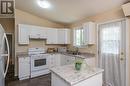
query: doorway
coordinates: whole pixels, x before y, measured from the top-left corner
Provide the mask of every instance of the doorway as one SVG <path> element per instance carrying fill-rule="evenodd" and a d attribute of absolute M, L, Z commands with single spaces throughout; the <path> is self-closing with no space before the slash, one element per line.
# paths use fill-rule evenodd
<path fill-rule="evenodd" d="M 107 86 L 126 86 L 126 20 L 124 19 L 122 20 L 114 21 L 101 24 L 98 25 L 98 32 L 99 30 L 98 37 L 98 61 L 99 67 L 104 69 L 103 78 L 104 84 L 102 85 Z"/>
<path fill-rule="evenodd" d="M 6 33 L 7 38 L 8 40 L 9 46 L 10 56 L 10 60 L 9 64 L 12 65 L 13 63 L 14 58 L 13 57 L 13 34 L 9 33 Z M 7 52 L 7 47 L 5 43 L 5 52 Z"/>
<path fill-rule="evenodd" d="M 14 49 L 14 44 L 13 33 L 6 33 L 6 34 L 8 41 L 9 45 L 10 57 L 8 58 L 10 58 L 9 62 L 9 66 L 7 74 L 5 80 L 6 83 L 10 83 L 8 82 L 15 80 L 14 73 L 14 51 L 13 53 Z M 7 51 L 7 47 L 5 43 L 5 54 Z"/>

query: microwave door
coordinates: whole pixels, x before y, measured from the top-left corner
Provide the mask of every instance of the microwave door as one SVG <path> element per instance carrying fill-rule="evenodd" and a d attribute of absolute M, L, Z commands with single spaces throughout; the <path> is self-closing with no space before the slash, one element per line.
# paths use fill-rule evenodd
<path fill-rule="evenodd" d="M 7 38 L 4 30 L 2 26 L 0 24 L 0 86 L 6 86 L 4 85 L 5 81 L 5 76 L 6 76 L 9 64 L 9 46 Z M 7 54 L 3 54 L 5 53 L 4 50 L 4 44 L 8 45 L 7 46 L 7 52 L 8 50 Z M 5 65 L 5 57 L 7 57 L 7 62 L 5 67 Z"/>

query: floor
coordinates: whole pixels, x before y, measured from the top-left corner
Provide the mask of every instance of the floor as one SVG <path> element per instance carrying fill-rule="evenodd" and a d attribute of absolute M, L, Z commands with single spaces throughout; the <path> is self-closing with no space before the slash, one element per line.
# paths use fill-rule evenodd
<path fill-rule="evenodd" d="M 30 79 L 20 81 L 18 80 L 13 81 L 6 83 L 6 86 L 51 86 L 51 74 L 47 74 L 47 75 L 42 76 Z"/>

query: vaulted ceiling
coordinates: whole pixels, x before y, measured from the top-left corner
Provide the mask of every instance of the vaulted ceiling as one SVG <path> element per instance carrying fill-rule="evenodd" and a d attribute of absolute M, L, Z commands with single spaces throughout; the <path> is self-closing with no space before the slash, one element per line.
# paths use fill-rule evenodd
<path fill-rule="evenodd" d="M 46 18 L 47 19 L 55 22 L 68 24 L 71 23 L 81 20 L 82 18 L 98 14 L 99 13 L 106 12 L 104 11 L 111 10 L 113 8 L 119 7 L 120 6 L 129 0 L 48 0 L 51 4 L 51 8 L 45 9 L 42 8 L 38 6 L 37 1 L 38 0 L 15 0 L 16 2 L 16 8 L 30 13 L 38 16 L 42 18 Z"/>

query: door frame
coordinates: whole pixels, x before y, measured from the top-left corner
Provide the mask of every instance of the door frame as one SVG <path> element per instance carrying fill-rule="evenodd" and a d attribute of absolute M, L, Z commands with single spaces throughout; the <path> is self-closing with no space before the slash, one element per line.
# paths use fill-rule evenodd
<path fill-rule="evenodd" d="M 126 52 L 125 51 L 126 59 L 126 86 L 130 86 L 130 81 L 129 83 L 130 77 L 130 65 L 129 67 L 130 63 L 130 37 L 129 39 L 130 35 L 129 32 L 130 34 L 130 29 L 129 31 L 130 27 L 130 20 L 127 18 L 120 18 L 122 19 L 117 19 L 105 22 L 97 23 L 97 28 L 96 26 L 97 30 L 97 47 L 96 60 L 97 62 L 96 63 L 98 66 L 98 61 L 99 55 L 98 57 L 99 53 L 99 49 L 98 51 L 99 45 L 99 40 L 98 42 L 99 36 L 99 27 L 98 29 L 99 25 L 107 23 L 115 22 L 123 20 L 127 21 L 126 22 L 126 43 L 125 41 L 126 45 L 125 43 L 126 47 L 126 50 L 125 48 Z"/>
<path fill-rule="evenodd" d="M 6 33 L 6 35 L 11 35 L 12 41 L 12 53 L 11 51 L 12 55 L 13 62 L 14 60 L 13 56 L 14 58 L 14 52 L 13 54 L 14 48 L 13 50 L 14 44 L 14 40 L 13 33 Z"/>

